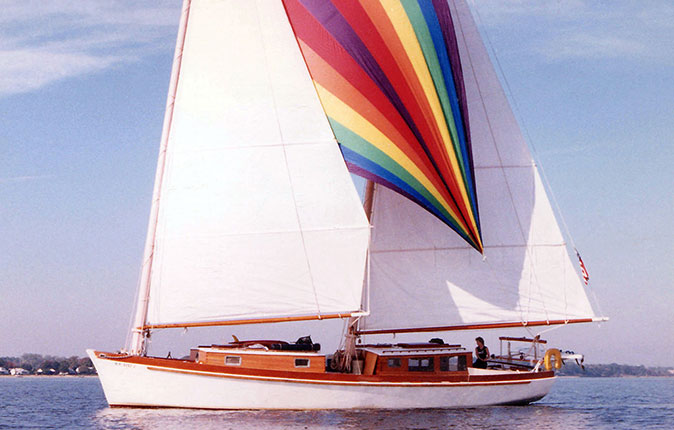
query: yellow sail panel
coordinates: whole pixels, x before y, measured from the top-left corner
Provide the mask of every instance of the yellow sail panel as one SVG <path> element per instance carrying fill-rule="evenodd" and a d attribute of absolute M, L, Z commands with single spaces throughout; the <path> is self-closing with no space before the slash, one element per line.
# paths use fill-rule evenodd
<path fill-rule="evenodd" d="M 482 246 L 465 97 L 460 63 L 448 5 L 444 2 L 384 0 L 379 1 L 331 0 L 283 0 L 287 13 L 313 79 L 317 86 L 330 90 L 319 95 L 345 159 L 351 171 L 394 190 L 420 205 L 453 229 L 472 246 L 481 252 Z M 374 141 L 372 135 L 364 135 L 363 121 L 372 125 L 385 123 L 386 127 L 376 126 L 381 139 Z M 359 114 L 337 119 L 330 113 L 341 111 L 345 104 Z M 368 102 L 355 107 L 354 100 L 364 97 Z M 403 153 L 407 162 L 399 162 Z"/>

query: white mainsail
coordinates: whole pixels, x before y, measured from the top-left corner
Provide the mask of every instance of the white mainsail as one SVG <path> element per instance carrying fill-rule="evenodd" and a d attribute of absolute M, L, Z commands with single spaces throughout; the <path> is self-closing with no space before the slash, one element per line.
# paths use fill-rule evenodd
<path fill-rule="evenodd" d="M 382 186 L 375 186 L 372 219 L 371 260 L 369 302 L 370 315 L 360 321 L 361 332 L 521 322 L 590 319 L 595 315 L 572 262 L 537 170 L 483 44 L 467 4 L 462 0 L 449 1 L 454 19 L 466 90 L 485 259 L 445 225 L 424 209 L 400 195 Z"/>
<path fill-rule="evenodd" d="M 156 229 L 150 229 L 147 262 L 150 266 L 149 285 L 141 285 L 138 309 L 147 308 L 147 316 L 136 320 L 136 328 L 213 322 L 338 314 L 346 316 L 359 310 L 370 226 L 313 86 L 280 1 L 186 0 L 183 18 L 185 22 L 184 47 L 178 73 L 174 107 L 167 136 L 165 160 L 155 195 Z"/>

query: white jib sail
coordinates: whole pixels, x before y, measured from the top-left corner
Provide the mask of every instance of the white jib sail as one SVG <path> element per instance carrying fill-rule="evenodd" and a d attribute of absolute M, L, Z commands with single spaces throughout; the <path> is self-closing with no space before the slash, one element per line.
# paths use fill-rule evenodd
<path fill-rule="evenodd" d="M 594 313 L 572 262 L 537 170 L 490 61 L 468 7 L 463 0 L 449 1 L 455 22 L 466 88 L 485 259 L 445 225 L 413 202 L 381 186 L 375 186 L 372 226 L 369 315 L 362 321 L 360 329 L 367 330 L 435 327 L 506 322 L 546 321 L 594 317 Z"/>
<path fill-rule="evenodd" d="M 369 230 L 367 219 L 319 101 L 280 1 L 192 0 L 190 9 L 163 175 L 159 190 L 158 213 L 145 325 L 188 323 L 344 313 L 359 311 Z"/>

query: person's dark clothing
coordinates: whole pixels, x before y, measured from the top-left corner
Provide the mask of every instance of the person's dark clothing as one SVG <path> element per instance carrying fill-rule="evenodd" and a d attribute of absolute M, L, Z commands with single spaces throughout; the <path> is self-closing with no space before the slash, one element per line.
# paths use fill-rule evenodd
<path fill-rule="evenodd" d="M 482 348 L 477 347 L 476 350 L 477 354 L 477 358 L 473 364 L 473 367 L 477 368 L 486 369 L 487 367 L 487 348 L 486 346 Z"/>

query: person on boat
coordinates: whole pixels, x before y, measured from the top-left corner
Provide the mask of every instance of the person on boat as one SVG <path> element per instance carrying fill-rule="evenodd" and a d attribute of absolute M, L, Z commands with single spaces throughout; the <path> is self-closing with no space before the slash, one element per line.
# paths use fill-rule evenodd
<path fill-rule="evenodd" d="M 474 340 L 476 340 L 477 348 L 476 346 L 475 350 L 476 359 L 472 367 L 485 369 L 487 368 L 487 360 L 490 356 L 488 347 L 485 346 L 483 337 L 478 337 Z"/>

